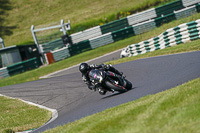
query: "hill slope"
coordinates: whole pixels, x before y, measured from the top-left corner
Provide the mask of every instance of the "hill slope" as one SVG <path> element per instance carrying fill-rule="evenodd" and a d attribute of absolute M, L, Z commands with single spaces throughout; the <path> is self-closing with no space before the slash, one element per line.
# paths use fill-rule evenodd
<path fill-rule="evenodd" d="M 89 23 L 90 26 L 98 25 L 102 22 L 106 22 L 113 19 L 116 19 L 118 13 L 118 17 L 129 14 L 127 11 L 131 11 L 132 12 L 144 10 L 151 7 L 167 2 L 176 1 L 174 0 L 126 0 L 127 1 L 121 0 L 108 0 L 110 1 L 102 0 L 97 1 L 93 0 L 75 0 L 77 1 L 68 0 L 62 1 L 64 0 L 47 0 L 43 1 L 37 0 L 30 0 L 26 1 L 22 0 L 11 0 L 3 1 L 5 0 L 0 0 L 0 13 L 1 11 L 0 20 L 0 35 L 4 40 L 6 46 L 22 44 L 32 41 L 33 43 L 33 40 L 30 29 L 31 25 L 43 25 L 51 23 L 58 22 L 59 23 L 61 19 L 64 19 L 66 23 L 68 19 L 71 21 L 71 25 L 74 26 L 78 24 Z M 122 12 L 126 12 L 125 14 Z"/>

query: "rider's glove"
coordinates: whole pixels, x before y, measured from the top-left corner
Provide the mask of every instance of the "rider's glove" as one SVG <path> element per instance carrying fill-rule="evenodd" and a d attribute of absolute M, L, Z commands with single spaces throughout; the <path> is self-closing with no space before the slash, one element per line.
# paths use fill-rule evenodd
<path fill-rule="evenodd" d="M 93 64 L 90 65 L 91 68 L 95 68 L 95 65 Z"/>
<path fill-rule="evenodd" d="M 112 65 L 104 65 L 104 69 L 107 70 L 109 70 L 111 66 Z"/>
<path fill-rule="evenodd" d="M 120 76 L 123 76 L 123 72 L 120 72 Z"/>
<path fill-rule="evenodd" d="M 99 64 L 99 67 L 105 69 L 106 64 L 105 66 L 105 64 L 101 64 L 100 66 Z"/>
<path fill-rule="evenodd" d="M 92 90 L 96 91 L 96 86 L 94 86 L 93 85 Z"/>

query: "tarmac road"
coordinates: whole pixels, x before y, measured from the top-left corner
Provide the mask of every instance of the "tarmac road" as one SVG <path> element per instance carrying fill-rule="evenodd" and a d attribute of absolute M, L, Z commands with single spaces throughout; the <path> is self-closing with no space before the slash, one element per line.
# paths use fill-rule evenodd
<path fill-rule="evenodd" d="M 94 59 L 92 59 L 88 61 L 86 61 L 86 63 L 91 64 L 100 64 L 110 61 L 115 60 L 120 58 L 120 54 L 122 49 L 118 50 L 117 50 L 113 52 L 106 54 L 100 57 L 98 57 Z M 60 76 L 73 73 L 78 72 L 80 71 L 77 69 L 79 65 L 79 64 L 76 65 L 71 67 L 58 71 L 55 72 L 41 77 L 39 78 L 47 78 L 51 77 Z"/>
<path fill-rule="evenodd" d="M 50 108 L 57 109 L 58 113 L 58 118 L 52 122 L 38 129 L 33 132 L 40 132 L 45 130 L 51 128 L 68 123 L 68 122 L 72 122 L 81 118 L 104 110 L 127 102 L 135 100 L 147 95 L 153 94 L 169 89 L 193 79 L 200 77 L 200 51 L 196 51 L 198 52 L 194 52 L 172 55 L 155 57 L 138 60 L 120 64 L 113 66 L 115 67 L 126 75 L 127 79 L 133 83 L 133 89 L 125 93 L 120 94 L 116 92 L 117 93 L 108 93 L 104 96 L 99 95 L 98 92 L 90 91 L 81 79 L 81 74 L 78 72 L 71 73 L 64 75 L 63 71 L 61 76 L 55 77 L 11 86 L 4 87 L 0 88 L 0 94 L 18 98 L 40 104 L 46 106 Z"/>

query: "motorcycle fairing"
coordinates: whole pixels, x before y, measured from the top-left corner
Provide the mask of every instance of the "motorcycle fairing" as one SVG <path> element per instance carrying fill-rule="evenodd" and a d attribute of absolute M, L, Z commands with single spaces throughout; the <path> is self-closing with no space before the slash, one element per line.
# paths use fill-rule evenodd
<path fill-rule="evenodd" d="M 96 69 L 94 69 L 89 72 L 89 77 L 91 81 L 93 81 L 101 83 L 103 79 L 105 76 L 104 72 L 101 72 L 103 71 Z"/>

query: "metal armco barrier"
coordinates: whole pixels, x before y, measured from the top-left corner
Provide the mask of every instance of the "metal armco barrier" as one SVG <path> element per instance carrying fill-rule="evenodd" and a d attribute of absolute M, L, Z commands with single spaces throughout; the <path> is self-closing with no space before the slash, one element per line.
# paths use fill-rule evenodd
<path fill-rule="evenodd" d="M 137 44 L 129 45 L 126 49 L 128 56 L 135 56 L 141 54 L 142 54 L 160 49 L 164 49 L 164 48 L 173 46 L 190 41 L 195 40 L 200 38 L 200 19 L 198 19 L 198 20 L 187 23 L 182 24 L 178 26 L 167 30 L 158 36 L 145 41 L 141 42 Z"/>
<path fill-rule="evenodd" d="M 156 18 L 157 17 L 156 13 L 155 8 L 145 11 L 143 11 L 143 12 L 131 15 L 127 17 L 129 25 L 132 25 L 137 24 L 141 22 L 147 21 L 153 18 Z"/>
<path fill-rule="evenodd" d="M 101 36 L 90 39 L 89 42 L 91 46 L 91 49 L 94 49 L 101 46 L 108 44 L 115 42 L 114 41 L 112 37 L 112 34 L 110 33 L 106 33 L 108 34 L 101 35 Z"/>
<path fill-rule="evenodd" d="M 53 54 L 55 61 L 59 61 L 60 60 L 80 53 L 88 50 L 112 43 L 126 38 L 144 33 L 149 31 L 155 28 L 160 26 L 165 23 L 171 22 L 171 21 L 179 19 L 190 16 L 196 13 L 200 12 L 200 4 L 196 4 L 198 3 L 198 1 L 194 2 L 187 3 L 188 2 L 186 0 L 184 1 L 179 0 L 168 4 L 139 13 L 131 15 L 125 18 L 111 22 L 107 24 L 101 26 L 97 26 L 81 32 L 77 33 L 71 35 L 71 37 L 73 44 L 68 48 L 62 48 L 55 51 L 51 51 L 52 53 L 56 53 L 57 54 Z M 185 5 L 187 4 L 187 8 L 185 8 Z M 66 52 L 67 49 L 68 49 L 68 52 Z"/>
<path fill-rule="evenodd" d="M 102 35 L 101 31 L 100 26 L 96 26 L 98 27 L 94 27 L 84 31 L 76 33 L 71 35 L 71 38 L 73 43 L 77 43 L 82 41 L 87 40 L 91 38 L 96 37 Z"/>
<path fill-rule="evenodd" d="M 137 35 L 147 32 L 157 27 L 156 26 L 155 20 L 151 20 L 149 21 L 143 22 L 136 25 L 134 25 L 132 26 L 135 33 Z"/>
<path fill-rule="evenodd" d="M 175 15 L 176 19 L 179 19 L 187 17 L 192 15 L 196 13 L 197 13 L 197 7 L 195 6 L 190 6 L 192 7 L 185 8 L 178 11 L 175 11 Z"/>
<path fill-rule="evenodd" d="M 129 26 L 128 19 L 127 18 L 123 18 L 119 20 L 118 20 L 105 24 L 101 26 L 100 26 L 102 34 L 104 34 L 114 31 L 122 29 Z"/>
<path fill-rule="evenodd" d="M 168 17 L 172 17 L 174 19 L 178 19 L 180 18 L 176 18 L 175 14 L 172 14 L 176 11 L 178 11 L 185 8 L 185 7 L 189 7 L 196 4 L 200 3 L 200 0 L 177 0 L 177 1 L 155 8 L 150 9 L 142 12 L 127 16 L 127 17 L 111 22 L 108 23 L 101 26 L 99 26 L 85 30 L 81 32 L 76 33 L 71 35 L 72 43 L 76 43 L 93 38 L 93 37 L 97 37 L 104 34 L 125 28 L 133 25 L 138 24 L 142 22 L 168 15 L 170 16 L 166 17 L 172 20 Z M 160 25 L 161 21 L 163 24 L 163 22 L 162 20 L 158 20 L 158 25 Z M 169 15 L 170 13 L 172 15 Z M 164 22 L 168 22 L 166 21 L 164 21 Z"/>
<path fill-rule="evenodd" d="M 8 72 L 7 67 L 2 67 L 4 68 L 0 68 L 0 79 L 5 78 L 10 76 Z"/>
<path fill-rule="evenodd" d="M 54 60 L 55 61 L 59 61 L 68 57 L 70 57 L 70 54 L 68 48 L 64 47 L 64 48 L 57 50 L 53 51 L 52 53 Z"/>
<path fill-rule="evenodd" d="M 71 35 L 70 37 L 73 45 L 69 45 L 69 47 L 65 47 L 61 39 L 54 40 L 40 46 L 42 53 L 46 53 L 50 52 L 55 62 L 86 51 L 121 40 L 127 38 L 131 36 L 138 35 L 151 30 L 162 25 L 162 24 L 167 23 L 173 20 L 179 19 L 190 16 L 196 13 L 200 12 L 200 0 L 177 0 L 177 1 L 155 8 L 150 9 L 112 22 L 99 26 L 94 27 Z M 193 22 L 181 25 L 177 27 L 168 30 L 159 36 L 137 44 L 131 45 L 127 47 L 129 54 L 129 56 L 132 56 L 172 46 L 185 42 L 189 40 L 199 39 L 200 23 L 199 25 L 200 20 L 198 20 Z M 41 63 L 38 59 L 35 58 L 15 64 L 6 68 L 0 68 L 0 78 L 4 78 L 10 76 L 32 69 L 39 67 Z"/>
<path fill-rule="evenodd" d="M 62 43 L 62 39 L 56 39 L 58 40 L 54 40 L 50 42 L 42 44 L 41 46 L 40 44 L 40 47 L 43 53 L 48 53 L 50 51 L 54 51 L 52 50 L 63 48 L 64 46 L 63 41 Z"/>
<path fill-rule="evenodd" d="M 186 7 L 187 7 L 195 4 L 200 2 L 200 0 L 182 0 L 182 2 L 185 8 Z"/>
<path fill-rule="evenodd" d="M 36 58 L 33 58 L 31 59 L 17 63 L 7 67 L 8 72 L 10 76 L 17 74 L 22 73 L 26 71 L 34 69 L 39 67 L 41 64 L 40 60 Z"/>
<path fill-rule="evenodd" d="M 23 72 L 37 68 L 41 65 L 41 63 L 40 59 L 37 59 L 36 57 L 25 61 L 20 62 L 7 67 L 0 68 L 0 79 L 1 79 L 12 76 L 16 74 L 23 73 Z"/>
<path fill-rule="evenodd" d="M 156 8 L 155 9 L 157 16 L 158 17 L 162 17 L 160 16 L 165 15 L 173 13 L 173 12 L 184 8 L 184 7 L 181 0 L 177 1 L 161 6 Z"/>

